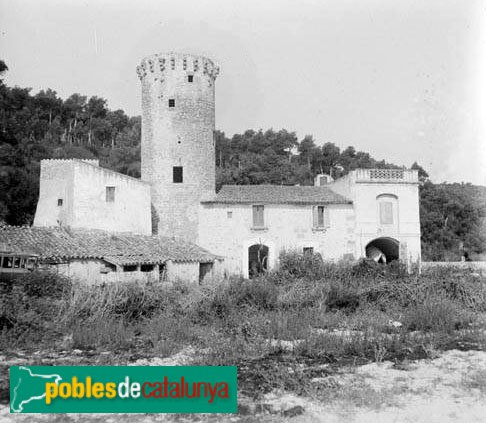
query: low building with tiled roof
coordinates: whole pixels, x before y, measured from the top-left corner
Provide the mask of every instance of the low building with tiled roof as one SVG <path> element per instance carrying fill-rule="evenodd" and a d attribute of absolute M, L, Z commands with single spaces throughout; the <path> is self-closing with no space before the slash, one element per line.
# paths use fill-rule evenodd
<path fill-rule="evenodd" d="M 268 204 L 336 204 L 351 204 L 352 201 L 324 186 L 296 186 L 274 185 L 224 185 L 214 198 L 207 200 L 203 200 L 203 203 L 244 204 L 251 204 L 255 203 Z"/>
<path fill-rule="evenodd" d="M 28 227 L 0 226 L 0 269 L 5 273 L 21 273 L 36 267 L 53 269 L 68 276 L 85 281 L 95 282 L 114 281 L 126 279 L 157 280 L 164 279 L 173 280 L 179 277 L 190 280 L 198 280 L 201 265 L 211 268 L 220 258 L 200 247 L 189 242 L 168 237 L 150 236 L 131 233 L 121 233 L 98 230 L 78 229 L 63 227 Z"/>

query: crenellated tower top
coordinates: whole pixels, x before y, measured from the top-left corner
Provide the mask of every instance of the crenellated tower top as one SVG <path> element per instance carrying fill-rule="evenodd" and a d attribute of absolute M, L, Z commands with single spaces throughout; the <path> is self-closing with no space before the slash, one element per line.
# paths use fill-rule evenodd
<path fill-rule="evenodd" d="M 147 77 L 152 78 L 156 81 L 161 80 L 163 83 L 164 73 L 172 71 L 182 71 L 191 74 L 195 74 L 199 73 L 208 76 L 213 83 L 219 73 L 219 67 L 211 60 L 202 56 L 179 53 L 161 53 L 148 56 L 142 59 L 141 63 L 137 68 L 137 72 L 139 79 L 143 81 Z"/>

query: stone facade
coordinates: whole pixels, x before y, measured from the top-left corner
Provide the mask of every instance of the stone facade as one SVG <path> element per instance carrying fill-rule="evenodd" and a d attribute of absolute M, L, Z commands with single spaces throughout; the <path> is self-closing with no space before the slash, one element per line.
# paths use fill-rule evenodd
<path fill-rule="evenodd" d="M 87 228 L 98 229 L 116 232 L 131 232 L 147 235 L 151 235 L 150 202 L 150 186 L 142 181 L 98 166 L 97 161 L 75 160 L 41 160 L 41 171 L 39 198 L 33 226 L 49 227 L 56 226 L 68 226 L 74 228 Z"/>
<path fill-rule="evenodd" d="M 215 119 L 214 84 L 219 70 L 208 58 L 190 55 L 169 53 L 150 56 L 143 59 L 137 70 L 142 86 L 142 179 L 151 185 L 153 212 L 154 232 L 193 240 L 199 224 L 197 210 L 201 199 L 215 194 L 215 143 L 214 139 Z M 182 168 L 181 180 L 175 182 L 176 172 L 175 168 Z"/>
<path fill-rule="evenodd" d="M 264 205 L 264 228 L 253 228 L 252 204 L 202 204 L 200 211 L 200 219 L 204 224 L 200 225 L 198 241 L 200 245 L 215 253 L 224 257 L 224 269 L 227 274 L 240 274 L 245 277 L 249 277 L 249 248 L 253 245 L 261 244 L 268 247 L 268 268 L 272 269 L 278 266 L 278 258 L 281 251 L 297 251 L 302 253 L 305 248 L 312 248 L 313 252 L 321 254 L 325 260 L 339 260 L 349 253 L 354 255 L 354 249 L 349 250 L 349 243 L 354 241 L 354 219 L 353 206 L 344 204 L 328 205 L 329 218 L 324 227 L 318 228 L 313 225 L 313 205 L 296 205 L 268 204 Z"/>

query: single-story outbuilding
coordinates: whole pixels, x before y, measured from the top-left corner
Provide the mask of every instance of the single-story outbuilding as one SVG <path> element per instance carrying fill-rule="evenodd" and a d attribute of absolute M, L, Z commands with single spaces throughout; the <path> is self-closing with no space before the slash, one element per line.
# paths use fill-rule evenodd
<path fill-rule="evenodd" d="M 74 229 L 66 227 L 30 227 L 0 226 L 0 273 L 9 274 L 23 273 L 37 269 L 49 269 L 82 282 L 97 283 L 137 280 L 158 282 L 173 281 L 178 279 L 197 283 L 217 274 L 221 258 L 194 244 L 174 238 L 123 233 L 117 233 L 97 230 Z"/>

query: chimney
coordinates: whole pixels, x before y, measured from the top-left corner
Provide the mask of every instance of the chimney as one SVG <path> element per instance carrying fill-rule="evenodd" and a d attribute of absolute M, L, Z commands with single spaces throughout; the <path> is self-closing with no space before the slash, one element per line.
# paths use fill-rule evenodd
<path fill-rule="evenodd" d="M 323 186 L 332 183 L 334 180 L 330 175 L 324 174 L 319 174 L 315 176 L 314 181 L 314 186 Z"/>

